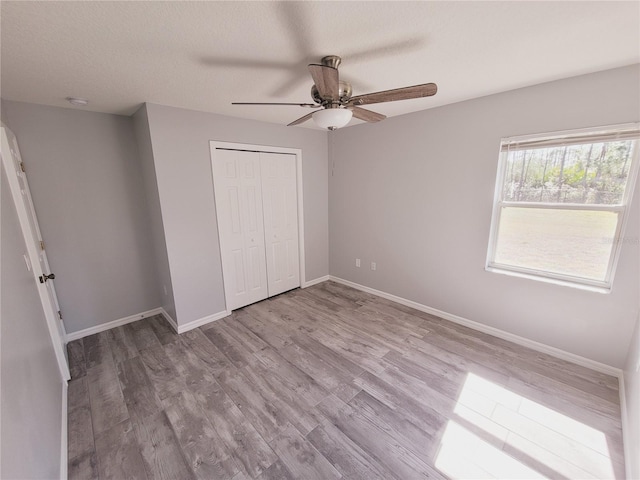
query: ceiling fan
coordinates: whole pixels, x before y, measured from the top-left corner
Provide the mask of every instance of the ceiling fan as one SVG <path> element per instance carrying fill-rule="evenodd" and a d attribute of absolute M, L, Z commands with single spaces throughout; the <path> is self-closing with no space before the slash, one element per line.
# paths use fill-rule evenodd
<path fill-rule="evenodd" d="M 338 66 L 341 62 L 341 57 L 332 55 L 323 57 L 320 64 L 309 64 L 308 68 L 314 82 L 311 92 L 312 99 L 316 103 L 287 103 L 277 102 L 273 103 L 253 102 L 233 102 L 232 105 L 295 105 L 308 108 L 320 109 L 291 122 L 288 126 L 298 125 L 312 118 L 318 126 L 332 130 L 346 126 L 352 117 L 368 122 L 376 122 L 386 119 L 385 115 L 359 107 L 365 105 L 432 96 L 438 91 L 435 83 L 428 83 L 361 95 L 352 96 L 352 88 L 349 82 L 339 80 Z"/>

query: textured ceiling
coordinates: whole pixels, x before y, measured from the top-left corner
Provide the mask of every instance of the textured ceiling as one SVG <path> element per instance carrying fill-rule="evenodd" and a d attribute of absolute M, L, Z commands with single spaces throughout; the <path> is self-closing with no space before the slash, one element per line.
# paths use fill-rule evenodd
<path fill-rule="evenodd" d="M 91 1 L 67 2 L 1 1 L 1 95 L 5 99 L 68 107 L 67 95 L 89 98 L 88 110 L 129 115 L 144 101 L 276 123 L 285 124 L 309 112 L 294 106 L 266 107 L 232 106 L 231 101 L 308 102 L 312 83 L 305 66 L 328 54 L 342 55 L 341 78 L 352 82 L 355 95 L 427 82 L 437 82 L 439 90 L 435 97 L 375 105 L 371 109 L 392 116 L 544 82 L 640 62 L 640 2 L 585 1 L 431 2 L 206 2 L 177 1 L 123 2 Z"/>

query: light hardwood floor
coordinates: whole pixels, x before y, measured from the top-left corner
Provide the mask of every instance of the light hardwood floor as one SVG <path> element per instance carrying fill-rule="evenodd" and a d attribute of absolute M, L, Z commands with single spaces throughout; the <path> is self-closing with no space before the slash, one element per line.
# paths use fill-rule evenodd
<path fill-rule="evenodd" d="M 329 281 L 304 290 L 295 290 L 236 311 L 232 316 L 177 336 L 159 315 L 69 343 L 68 347 L 72 379 L 69 385 L 69 477 L 111 479 L 310 479 L 527 478 L 625 478 L 617 379 Z"/>

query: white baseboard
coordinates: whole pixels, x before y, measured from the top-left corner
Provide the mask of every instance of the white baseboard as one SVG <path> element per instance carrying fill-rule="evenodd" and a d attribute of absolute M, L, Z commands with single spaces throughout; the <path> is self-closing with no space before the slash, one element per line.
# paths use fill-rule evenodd
<path fill-rule="evenodd" d="M 63 380 L 62 385 L 62 401 L 61 424 L 61 444 L 60 467 L 60 479 L 68 479 L 68 382 Z"/>
<path fill-rule="evenodd" d="M 325 275 L 327 276 L 319 277 L 318 278 L 308 281 L 304 282 L 301 286 L 302 289 L 307 288 L 320 283 L 330 280 L 330 275 Z"/>
<path fill-rule="evenodd" d="M 156 315 L 162 315 L 167 321 L 176 333 L 180 334 L 206 324 L 231 315 L 231 311 L 224 311 L 198 319 L 183 325 L 178 325 L 176 321 L 161 307 L 157 308 L 119 319 L 78 331 L 67 334 L 66 339 L 66 343 L 78 339 L 143 319 L 149 317 Z"/>
<path fill-rule="evenodd" d="M 182 325 L 178 325 L 173 319 L 169 320 L 170 318 L 165 311 L 165 315 L 169 322 L 176 332 L 176 333 L 181 334 L 204 325 L 221 319 L 231 315 L 232 311 L 227 311 L 225 310 L 187 323 Z"/>
<path fill-rule="evenodd" d="M 532 349 L 591 369 L 606 374 L 621 378 L 622 370 L 557 348 L 516 335 L 496 328 L 449 313 L 400 297 L 346 280 L 338 277 L 330 276 L 330 280 L 346 285 L 351 287 L 398 303 L 435 316 L 470 328 Z"/>
<path fill-rule="evenodd" d="M 180 333 L 177 331 L 179 330 L 178 325 L 175 319 L 173 319 L 161 306 L 161 313 L 164 317 L 165 319 L 176 333 Z"/>
<path fill-rule="evenodd" d="M 101 332 L 139 320 L 159 314 L 163 314 L 164 310 L 161 308 L 157 308 L 108 322 L 85 329 L 74 332 L 68 333 L 65 340 L 68 342 Z"/>

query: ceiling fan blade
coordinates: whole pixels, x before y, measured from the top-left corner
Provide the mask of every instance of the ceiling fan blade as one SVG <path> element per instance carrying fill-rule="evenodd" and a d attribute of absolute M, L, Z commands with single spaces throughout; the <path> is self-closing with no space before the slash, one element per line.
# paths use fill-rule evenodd
<path fill-rule="evenodd" d="M 297 106 L 309 108 L 318 108 L 322 106 L 318 104 L 304 103 L 294 103 L 272 102 L 232 102 L 232 105 L 284 105 Z"/>
<path fill-rule="evenodd" d="M 387 118 L 385 115 L 365 109 L 358 107 L 352 106 L 348 107 L 353 113 L 354 117 L 371 123 L 380 121 Z"/>
<path fill-rule="evenodd" d="M 308 67 L 309 71 L 318 90 L 318 92 L 321 98 L 333 101 L 339 101 L 339 74 L 337 69 L 326 65 L 314 64 L 310 64 Z"/>
<path fill-rule="evenodd" d="M 437 90 L 437 85 L 433 83 L 412 86 L 356 96 L 351 98 L 347 105 L 354 106 L 371 104 L 411 99 L 432 96 L 436 94 Z"/>
<path fill-rule="evenodd" d="M 294 121 L 287 125 L 288 126 L 294 126 L 303 123 L 308 120 L 311 119 L 314 112 L 312 112 Z"/>

